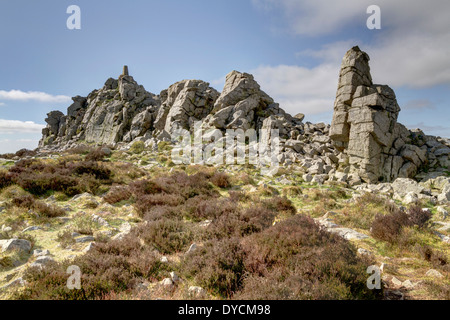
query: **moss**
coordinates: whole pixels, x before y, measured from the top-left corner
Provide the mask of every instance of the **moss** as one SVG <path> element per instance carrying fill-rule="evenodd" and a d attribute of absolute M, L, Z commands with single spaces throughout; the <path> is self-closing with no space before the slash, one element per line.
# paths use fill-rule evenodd
<path fill-rule="evenodd" d="M 145 143 L 142 141 L 137 141 L 135 142 L 134 142 L 130 149 L 130 153 L 131 152 L 134 154 L 140 154 L 144 151 L 145 147 Z"/>

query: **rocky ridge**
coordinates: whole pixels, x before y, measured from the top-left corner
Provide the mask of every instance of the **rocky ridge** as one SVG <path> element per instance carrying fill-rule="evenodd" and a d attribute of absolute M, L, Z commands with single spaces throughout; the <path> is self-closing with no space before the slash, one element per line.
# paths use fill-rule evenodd
<path fill-rule="evenodd" d="M 250 74 L 234 71 L 227 75 L 224 90 L 220 93 L 207 83 L 199 80 L 185 80 L 175 83 L 158 95 L 148 92 L 129 75 L 127 70 L 117 79 L 108 79 L 102 89 L 92 91 L 87 97 L 76 96 L 66 115 L 59 111 L 50 112 L 46 120 L 47 124 L 39 145 L 41 151 L 53 151 L 70 149 L 83 142 L 109 146 L 118 149 L 129 149 L 136 141 L 143 141 L 146 147 L 156 147 L 160 141 L 170 141 L 172 132 L 179 128 L 193 131 L 193 123 L 203 119 L 204 127 L 221 129 L 280 129 L 281 152 L 277 159 L 282 164 L 301 168 L 305 172 L 304 181 L 321 183 L 330 182 L 348 184 L 352 186 L 394 181 L 398 178 L 415 178 L 424 182 L 448 175 L 450 140 L 427 135 L 419 129 L 409 130 L 397 121 L 400 110 L 394 91 L 389 86 L 373 84 L 369 64 L 369 56 L 355 46 L 343 58 L 335 104 L 332 125 L 303 123 L 304 114 L 293 117 L 285 112 L 271 97 L 261 90 L 259 85 Z M 434 197 L 450 200 L 442 188 Z"/>

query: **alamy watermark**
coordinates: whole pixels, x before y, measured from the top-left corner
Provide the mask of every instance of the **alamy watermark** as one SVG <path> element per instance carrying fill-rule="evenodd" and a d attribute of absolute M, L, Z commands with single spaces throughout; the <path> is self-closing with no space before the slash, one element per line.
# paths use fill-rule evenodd
<path fill-rule="evenodd" d="M 81 289 L 81 271 L 79 267 L 75 265 L 72 265 L 67 268 L 66 273 L 70 275 L 67 281 L 67 285 L 66 285 L 69 290 L 80 289 Z"/>
<path fill-rule="evenodd" d="M 367 273 L 372 275 L 367 279 L 367 285 L 368 289 L 373 290 L 375 289 L 380 290 L 381 288 L 381 268 L 375 265 L 371 265 L 373 266 L 369 266 L 367 270 Z"/>
<path fill-rule="evenodd" d="M 66 22 L 66 25 L 69 30 L 80 30 L 81 28 L 81 10 L 79 6 L 75 5 L 72 5 L 67 8 L 66 12 L 67 14 L 71 14 L 68 18 Z"/>
<path fill-rule="evenodd" d="M 372 5 L 367 8 L 367 14 L 371 14 L 371 15 L 367 20 L 366 24 L 368 29 L 371 30 L 377 29 L 377 30 L 381 29 L 381 8 L 377 5 Z"/>

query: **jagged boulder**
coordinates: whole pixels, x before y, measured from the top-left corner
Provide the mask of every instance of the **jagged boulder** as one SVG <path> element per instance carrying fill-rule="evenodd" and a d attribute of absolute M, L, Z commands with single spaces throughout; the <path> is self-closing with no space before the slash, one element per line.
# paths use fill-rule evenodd
<path fill-rule="evenodd" d="M 246 130 L 252 128 L 258 129 L 262 127 L 263 120 L 272 115 L 276 115 L 290 118 L 274 101 L 274 100 L 261 90 L 259 84 L 255 81 L 253 76 L 247 73 L 241 73 L 237 71 L 233 71 L 226 76 L 224 89 L 218 98 L 211 113 L 205 120 L 206 126 L 224 130 L 227 129 L 239 129 Z"/>
<path fill-rule="evenodd" d="M 167 96 L 156 116 L 155 125 L 156 130 L 155 135 L 159 134 L 163 131 L 171 133 L 176 129 L 183 129 L 190 130 L 193 126 L 194 122 L 204 119 L 211 111 L 220 94 L 206 82 L 198 80 L 185 80 L 176 83 L 169 87 L 167 91 Z"/>

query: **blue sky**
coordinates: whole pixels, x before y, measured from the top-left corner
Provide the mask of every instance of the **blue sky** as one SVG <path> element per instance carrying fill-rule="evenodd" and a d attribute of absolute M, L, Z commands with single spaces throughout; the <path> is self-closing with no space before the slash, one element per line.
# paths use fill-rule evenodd
<path fill-rule="evenodd" d="M 433 0 L 424 2 L 405 0 L 382 0 L 377 2 L 381 9 L 381 30 L 369 30 L 366 26 L 367 8 L 374 1 L 358 0 L 324 1 L 304 0 L 137 0 L 124 1 L 106 0 L 84 1 L 74 0 L 0 1 L 0 153 L 13 152 L 23 147 L 36 148 L 47 112 L 54 110 L 66 111 L 71 102 L 70 97 L 77 95 L 85 96 L 95 89 L 102 87 L 108 77 L 118 77 L 124 64 L 128 65 L 132 76 L 150 92 L 158 93 L 173 83 L 183 79 L 201 79 L 209 82 L 221 92 L 226 73 L 235 70 L 253 73 L 264 90 L 292 114 L 306 113 L 306 122 L 331 122 L 339 69 L 343 54 L 355 44 L 371 56 L 372 74 L 375 82 L 390 85 L 395 91 L 402 110 L 399 121 L 411 128 L 420 127 L 428 134 L 450 137 L 449 89 L 450 81 L 450 2 L 446 0 Z M 78 5 L 81 9 L 81 30 L 68 30 L 66 8 L 71 5 Z"/>

